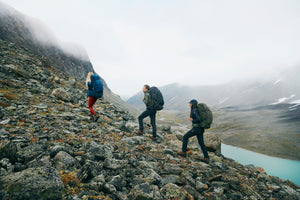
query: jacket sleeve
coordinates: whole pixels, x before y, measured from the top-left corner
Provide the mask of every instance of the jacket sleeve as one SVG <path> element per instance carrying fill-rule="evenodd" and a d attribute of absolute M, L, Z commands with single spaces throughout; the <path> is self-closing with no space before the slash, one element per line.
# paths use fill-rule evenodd
<path fill-rule="evenodd" d="M 92 86 L 91 82 L 88 82 L 88 90 L 92 90 Z"/>
<path fill-rule="evenodd" d="M 147 91 L 144 95 L 144 97 L 143 101 L 147 107 L 148 106 L 149 106 L 151 102 L 151 98 L 149 93 Z"/>
<path fill-rule="evenodd" d="M 200 123 L 201 121 L 199 114 L 196 108 L 195 110 L 194 108 L 193 113 L 193 117 L 192 115 L 193 119 L 193 124 L 196 123 Z"/>

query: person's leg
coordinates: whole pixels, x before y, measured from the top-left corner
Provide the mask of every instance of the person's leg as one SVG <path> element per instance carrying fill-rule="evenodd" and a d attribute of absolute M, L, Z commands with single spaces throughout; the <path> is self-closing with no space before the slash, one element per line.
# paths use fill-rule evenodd
<path fill-rule="evenodd" d="M 143 119 L 150 115 L 152 113 L 149 113 L 149 110 L 144 111 L 138 118 L 139 124 L 139 131 L 143 132 L 144 128 L 143 127 Z"/>
<path fill-rule="evenodd" d="M 150 121 L 152 126 L 153 132 L 153 137 L 156 137 L 156 131 L 157 133 L 156 124 L 156 110 L 152 110 L 154 111 L 151 111 L 150 117 Z"/>
<path fill-rule="evenodd" d="M 198 142 L 201 148 L 204 155 L 204 159 L 205 158 L 209 159 L 209 157 L 206 146 L 205 145 L 203 136 L 204 132 L 204 130 L 202 127 L 199 131 L 199 133 L 197 135 Z"/>
<path fill-rule="evenodd" d="M 183 138 L 182 151 L 182 152 L 186 152 L 187 151 L 188 139 L 191 137 L 195 136 L 197 134 L 194 130 L 194 128 L 192 129 L 185 134 Z"/>
<path fill-rule="evenodd" d="M 97 100 L 97 98 L 93 97 L 89 97 L 88 105 L 90 110 L 91 114 L 92 115 L 96 114 L 95 109 L 94 111 L 93 106 Z"/>

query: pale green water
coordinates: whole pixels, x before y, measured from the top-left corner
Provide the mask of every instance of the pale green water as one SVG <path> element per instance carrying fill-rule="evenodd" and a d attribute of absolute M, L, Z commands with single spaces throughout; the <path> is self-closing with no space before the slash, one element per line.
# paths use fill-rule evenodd
<path fill-rule="evenodd" d="M 240 148 L 229 145 L 222 144 L 221 149 L 222 147 L 222 154 L 226 157 L 231 158 L 235 160 L 244 165 L 247 165 L 252 164 L 255 166 L 264 168 L 268 175 L 276 176 L 283 179 L 289 180 L 297 184 L 298 185 L 300 185 L 300 161 L 291 160 L 274 157 L 269 156 L 250 151 Z"/>

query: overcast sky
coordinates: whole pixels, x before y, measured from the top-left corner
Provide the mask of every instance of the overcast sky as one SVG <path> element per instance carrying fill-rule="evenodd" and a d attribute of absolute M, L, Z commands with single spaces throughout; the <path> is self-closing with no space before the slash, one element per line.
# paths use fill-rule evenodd
<path fill-rule="evenodd" d="M 160 86 L 176 82 L 186 85 L 218 84 L 227 82 L 234 79 L 265 76 L 269 73 L 277 72 L 288 67 L 300 65 L 300 0 L 171 0 L 49 0 L 0 0 L 25 14 L 41 20 L 53 31 L 60 41 L 76 43 L 85 48 L 97 73 L 105 79 L 112 90 L 116 93 L 122 95 L 131 95 L 139 91 L 144 84 Z"/>

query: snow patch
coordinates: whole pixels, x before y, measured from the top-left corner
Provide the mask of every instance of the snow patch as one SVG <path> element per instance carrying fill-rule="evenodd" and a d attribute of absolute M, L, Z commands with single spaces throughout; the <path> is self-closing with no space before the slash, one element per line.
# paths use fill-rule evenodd
<path fill-rule="evenodd" d="M 278 101 L 270 104 L 268 105 L 274 105 L 286 102 L 286 101 L 295 97 L 297 95 L 294 94 L 289 97 L 284 97 L 277 100 Z"/>

